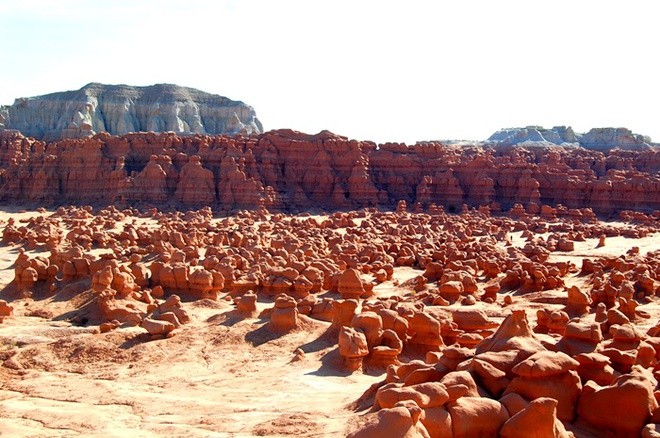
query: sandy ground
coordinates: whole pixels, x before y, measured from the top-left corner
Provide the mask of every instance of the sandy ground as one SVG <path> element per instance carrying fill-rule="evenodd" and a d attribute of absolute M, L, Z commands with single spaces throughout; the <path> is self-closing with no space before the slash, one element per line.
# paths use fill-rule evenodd
<path fill-rule="evenodd" d="M 278 338 L 265 329 L 266 320 L 254 319 L 236 321 L 226 314 L 234 309 L 226 300 L 183 303 L 194 321 L 180 328 L 176 337 L 151 341 L 141 328 L 125 328 L 101 335 L 96 328 L 76 327 L 65 321 L 52 321 L 47 318 L 75 309 L 76 302 L 21 299 L 12 301 L 16 315 L 0 324 L 0 355 L 4 359 L 9 350 L 18 350 L 6 367 L 0 367 L 0 435 L 40 437 L 99 436 L 192 436 L 209 437 L 294 436 L 325 437 L 342 436 L 353 413 L 345 408 L 380 378 L 380 374 L 346 373 L 337 370 L 336 335 L 327 335 L 329 323 L 309 320 L 304 329 Z M 12 266 L 18 254 L 19 247 L 1 246 L 0 251 L 0 287 L 6 286 L 13 278 Z M 0 213 L 0 227 L 12 216 L 17 222 L 37 213 L 13 212 Z M 300 360 L 293 354 L 298 347 L 306 353 Z M 259 304 L 260 309 L 271 306 L 273 301 Z"/>
<path fill-rule="evenodd" d="M 356 415 L 347 407 L 383 376 L 379 370 L 346 374 L 337 365 L 336 334 L 328 333 L 329 323 L 308 319 L 302 329 L 277 338 L 265 328 L 266 320 L 256 318 L 239 321 L 231 317 L 232 306 L 228 300 L 190 302 L 183 304 L 194 319 L 171 338 L 152 340 L 139 328 L 124 328 L 101 335 L 95 327 L 77 327 L 59 316 L 80 305 L 80 301 L 51 298 L 43 300 L 23 299 L 12 301 L 16 314 L 0 324 L 0 359 L 6 361 L 0 372 L 0 435 L 40 437 L 101 436 L 167 436 L 232 437 L 277 436 L 332 437 L 345 436 L 347 426 Z M 597 238 L 577 243 L 574 253 L 553 253 L 553 257 L 574 261 L 579 268 L 583 257 L 623 254 L 635 245 L 643 252 L 660 249 L 660 236 L 656 234 L 642 239 L 608 238 L 605 248 L 596 248 Z M 561 290 L 516 298 L 512 307 L 524 308 L 534 320 L 536 309 L 559 305 L 566 293 Z M 412 293 L 405 283 L 423 272 L 410 268 L 398 268 L 392 281 L 381 284 L 374 289 L 378 296 Z M 12 266 L 18 253 L 17 246 L 0 246 L 0 288 L 13 280 Z M 9 217 L 20 219 L 36 213 L 10 211 L 0 214 L 0 228 Z M 654 304 L 646 307 L 653 315 L 649 324 L 656 322 L 660 313 Z M 567 285 L 580 285 L 583 279 L 576 275 L 566 279 Z M 488 309 L 493 318 L 503 318 L 502 310 Z M 516 246 L 524 243 L 516 233 L 510 237 Z M 260 308 L 268 307 L 273 302 L 261 301 Z M 298 348 L 304 352 L 303 357 L 294 353 Z"/>
<path fill-rule="evenodd" d="M 224 303 L 207 303 L 212 308 L 186 306 L 196 318 L 172 338 L 146 342 L 148 338 L 141 329 L 123 329 L 105 334 L 94 333 L 94 329 L 71 327 L 67 322 L 50 322 L 38 317 L 22 316 L 6 320 L 0 328 L 0 341 L 4 348 L 17 348 L 21 350 L 12 360 L 19 372 L 3 375 L 0 398 L 1 433 L 22 436 L 265 436 L 287 435 L 310 436 L 340 436 L 351 414 L 343 407 L 358 397 L 377 377 L 361 374 L 343 375 L 321 359 L 327 351 L 332 350 L 336 341 L 324 335 L 328 325 L 320 322 L 308 326 L 309 331 L 298 331 L 277 339 L 261 328 L 264 321 L 246 320 L 234 324 L 223 317 Z M 306 353 L 302 360 L 293 361 L 296 348 L 302 348 Z"/>

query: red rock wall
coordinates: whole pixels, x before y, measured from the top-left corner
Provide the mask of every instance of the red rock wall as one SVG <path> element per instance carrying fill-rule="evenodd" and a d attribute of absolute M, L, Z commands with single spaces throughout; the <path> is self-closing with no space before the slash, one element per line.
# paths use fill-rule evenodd
<path fill-rule="evenodd" d="M 70 139 L 48 144 L 25 137 L 14 131 L 1 131 L 0 136 L 0 201 L 7 203 L 125 205 L 189 208 L 207 205 L 224 210 L 251 208 L 263 205 L 271 209 L 338 209 L 377 206 L 393 208 L 400 199 L 413 206 L 418 201 L 424 208 L 433 203 L 458 211 L 464 203 L 473 206 L 498 204 L 505 210 L 518 203 L 526 207 L 561 204 L 569 208 L 590 208 L 605 215 L 620 210 L 660 211 L 660 153 L 653 151 L 614 151 L 607 153 L 583 149 L 500 147 L 460 147 L 431 143 L 412 146 L 390 143 L 380 145 L 352 140 L 326 132 L 310 135 L 288 130 L 279 130 L 252 137 L 239 137 L 140 133 L 115 136 L 100 134 L 88 139 Z"/>

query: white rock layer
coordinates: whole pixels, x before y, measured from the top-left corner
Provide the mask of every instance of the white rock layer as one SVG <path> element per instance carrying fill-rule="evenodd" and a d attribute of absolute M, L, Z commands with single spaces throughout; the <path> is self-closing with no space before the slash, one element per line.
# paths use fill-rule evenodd
<path fill-rule="evenodd" d="M 113 134 L 122 134 L 142 131 L 213 134 L 256 134 L 264 131 L 253 108 L 239 101 L 189 88 L 168 84 L 160 84 L 144 87 L 91 83 L 76 91 L 60 92 L 37 97 L 16 99 L 13 105 L 0 107 L 0 129 L 17 129 L 25 135 L 44 140 L 57 140 L 63 138 L 78 138 L 90 136 L 103 131 Z"/>

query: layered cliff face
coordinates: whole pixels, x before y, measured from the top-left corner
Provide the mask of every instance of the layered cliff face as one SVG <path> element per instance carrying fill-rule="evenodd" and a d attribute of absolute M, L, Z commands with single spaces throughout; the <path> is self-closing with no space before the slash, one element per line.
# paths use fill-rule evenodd
<path fill-rule="evenodd" d="M 558 126 L 548 129 L 538 126 L 530 126 L 522 128 L 506 128 L 498 131 L 489 137 L 488 141 L 497 142 L 506 145 L 511 145 L 526 142 L 546 142 L 555 144 L 574 143 L 578 142 L 578 137 L 571 127 Z"/>
<path fill-rule="evenodd" d="M 27 136 L 49 141 L 67 138 L 85 138 L 101 132 L 113 134 L 122 134 L 142 131 L 211 134 L 256 134 L 262 132 L 262 127 L 252 107 L 240 102 L 194 89 L 167 84 L 161 84 L 145 87 L 91 83 L 76 91 L 61 92 L 30 98 L 18 98 L 13 105 L 0 108 L 0 129 L 17 129 Z"/>
<path fill-rule="evenodd" d="M 393 143 L 380 144 L 351 140 L 325 131 L 314 136 L 287 130 L 273 131 L 255 136 L 190 135 L 180 136 L 173 133 L 139 133 L 114 136 L 104 133 L 90 138 L 43 142 L 8 130 L 0 133 L 0 201 L 15 203 L 33 202 L 42 205 L 74 204 L 155 206 L 163 208 L 192 208 L 207 206 L 226 211 L 264 206 L 270 209 L 299 210 L 375 207 L 394 208 L 401 199 L 411 206 L 426 208 L 434 204 L 457 212 L 466 204 L 472 207 L 487 205 L 493 210 L 508 209 L 518 204 L 533 211 L 545 204 L 570 208 L 592 208 L 596 213 L 607 214 L 621 210 L 660 211 L 660 154 L 657 150 L 600 152 L 581 148 L 543 147 L 452 146 L 439 143 L 427 143 L 410 146 Z"/>
<path fill-rule="evenodd" d="M 660 145 L 652 142 L 649 137 L 634 133 L 626 128 L 595 128 L 586 133 L 575 133 L 571 127 L 559 126 L 548 129 L 538 126 L 529 126 L 522 128 L 508 128 L 500 130 L 489 137 L 488 142 L 493 142 L 500 145 L 511 145 L 541 143 L 549 143 L 566 146 L 571 145 L 602 151 L 608 151 L 613 149 L 628 150 L 660 150 Z"/>

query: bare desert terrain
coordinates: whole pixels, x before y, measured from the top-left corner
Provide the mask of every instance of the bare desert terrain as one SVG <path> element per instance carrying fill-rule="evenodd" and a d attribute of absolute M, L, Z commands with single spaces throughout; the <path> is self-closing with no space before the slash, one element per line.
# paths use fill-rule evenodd
<path fill-rule="evenodd" d="M 657 220 L 604 222 L 557 217 L 496 217 L 473 210 L 454 216 L 443 212 L 409 213 L 402 204 L 395 213 L 372 209 L 324 215 L 293 216 L 260 212 L 217 218 L 207 210 L 185 213 L 139 212 L 135 210 L 64 208 L 54 211 L 5 211 L 0 218 L 4 230 L 0 254 L 1 297 L 11 308 L 0 327 L 0 400 L 1 434 L 9 436 L 303 436 L 315 437 L 356 436 L 426 436 L 434 427 L 413 427 L 402 435 L 396 420 L 383 435 L 384 416 L 374 424 L 375 410 L 388 411 L 377 391 L 402 363 L 435 371 L 417 381 L 438 380 L 444 355 L 475 361 L 475 349 L 514 313 L 523 312 L 540 351 L 568 351 L 570 356 L 600 351 L 609 364 L 610 381 L 638 366 L 654 372 L 658 352 L 642 359 L 640 344 L 657 346 L 652 329 L 659 320 L 657 266 L 660 244 Z M 639 336 L 631 361 L 611 351 L 622 346 L 606 346 L 614 323 L 628 325 Z M 590 347 L 562 347 L 570 323 L 608 327 Z M 617 272 L 619 285 L 630 283 L 637 307 L 631 309 L 602 290 Z M 600 436 L 601 425 L 576 415 L 562 425 L 577 436 Z M 168 320 L 161 308 L 175 294 L 181 298 L 175 324 L 166 322 L 154 329 L 143 322 Z M 500 399 L 503 393 L 472 367 L 480 397 Z M 576 316 L 566 291 L 574 287 L 582 291 L 584 314 Z M 187 283 L 170 283 L 164 272 L 169 265 L 184 267 Z M 349 328 L 357 343 L 367 340 L 366 351 L 357 352 L 337 338 Z M 596 301 L 603 295 L 602 302 L 622 310 L 601 320 Z M 361 316 L 381 321 L 375 340 L 369 321 L 356 336 Z M 195 271 L 221 272 L 222 280 L 196 281 Z M 357 303 L 347 320 L 333 303 Z M 535 277 L 517 270 L 513 259 L 529 264 L 529 271 L 546 272 Z M 244 310 L 240 301 L 253 290 L 253 309 Z M 356 272 L 358 282 L 345 280 L 346 272 Z M 434 326 L 438 331 L 432 342 L 427 339 Z M 598 267 L 585 270 L 585 259 Z M 642 421 L 651 424 L 652 411 Z M 575 400 L 569 412 L 579 409 Z"/>

